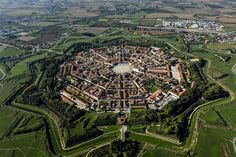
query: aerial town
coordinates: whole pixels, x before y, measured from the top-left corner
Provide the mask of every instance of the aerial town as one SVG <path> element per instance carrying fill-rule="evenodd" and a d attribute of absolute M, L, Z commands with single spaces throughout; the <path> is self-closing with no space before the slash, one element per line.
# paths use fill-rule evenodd
<path fill-rule="evenodd" d="M 184 94 L 187 89 L 181 84 L 189 80 L 190 74 L 183 61 L 171 56 L 160 49 L 155 47 L 148 48 L 132 46 L 115 46 L 111 47 L 104 47 L 95 49 L 91 49 L 87 52 L 81 52 L 76 55 L 76 57 L 62 65 L 61 68 L 60 77 L 65 77 L 69 80 L 70 84 L 60 92 L 62 99 L 69 104 L 76 104 L 79 108 L 88 109 L 99 111 L 105 110 L 118 112 L 120 111 L 129 112 L 133 108 L 144 108 L 148 107 L 152 109 L 158 109 L 160 110 L 171 101 L 176 100 Z"/>
<path fill-rule="evenodd" d="M 0 0 L 0 157 L 119 157 L 232 157 L 236 156 L 236 22 L 236 0 Z"/>

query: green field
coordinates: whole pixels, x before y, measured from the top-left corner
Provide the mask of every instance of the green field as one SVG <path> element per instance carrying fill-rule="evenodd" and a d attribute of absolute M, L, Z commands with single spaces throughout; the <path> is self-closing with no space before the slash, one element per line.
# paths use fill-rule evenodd
<path fill-rule="evenodd" d="M 236 76 L 231 70 L 234 65 L 236 61 L 236 57 L 233 55 L 231 55 L 232 59 L 228 62 L 224 62 L 218 59 L 214 54 L 215 53 L 208 52 L 204 50 L 199 49 L 195 49 L 193 54 L 200 57 L 208 60 L 208 65 L 205 71 L 210 78 L 215 71 L 222 73 L 222 74 L 227 73 L 227 77 L 216 81 L 221 85 L 227 90 L 231 92 L 232 99 L 221 103 L 211 104 L 212 108 L 208 107 L 202 112 L 201 117 L 203 119 L 204 125 L 215 128 L 216 129 L 212 129 L 202 128 L 199 136 L 200 140 L 197 144 L 196 151 L 199 156 L 204 155 L 203 153 L 206 152 L 204 148 L 208 145 L 212 145 L 214 144 L 217 149 L 213 149 L 211 153 L 208 154 L 208 156 L 216 156 L 220 154 L 223 156 L 224 150 L 223 152 L 223 147 L 227 145 L 227 147 L 231 148 L 231 153 L 235 153 L 232 150 L 232 144 L 225 140 L 224 139 L 232 140 L 234 134 L 235 135 L 234 131 L 227 130 L 223 130 L 220 128 L 236 128 L 236 122 L 234 116 L 236 112 L 236 108 L 234 104 L 236 104 L 235 97 L 236 87 L 231 85 L 235 83 Z"/>
<path fill-rule="evenodd" d="M 196 145 L 195 152 L 196 156 L 200 157 L 205 156 L 213 157 L 220 156 L 224 156 L 224 150 L 230 149 L 229 150 L 229 154 L 230 156 L 234 156 L 235 154 L 231 141 L 235 136 L 235 132 L 233 131 L 227 131 L 223 129 L 217 129 L 203 128 L 201 130 L 197 146 Z M 207 149 L 207 152 L 206 149 L 207 147 L 211 146 L 214 145 L 211 149 Z"/>
<path fill-rule="evenodd" d="M 18 8 L 14 9 L 3 9 L 3 12 L 9 16 L 17 17 L 22 16 L 29 16 L 34 14 L 38 14 L 42 15 L 45 14 L 45 10 L 39 9 L 41 8 L 37 8 L 25 9 Z"/>
<path fill-rule="evenodd" d="M 38 22 L 30 24 L 30 26 L 37 26 L 46 27 L 58 24 L 58 22 L 53 22 L 45 21 L 42 21 Z"/>
<path fill-rule="evenodd" d="M 23 120 L 27 120 L 27 115 L 23 114 L 19 111 L 10 109 L 2 106 L 0 109 L 1 114 L 0 125 L 0 133 L 1 131 L 0 138 L 0 152 L 4 154 L 4 156 L 12 156 L 13 153 L 16 156 L 31 156 L 32 153 L 34 153 L 34 156 L 38 157 L 42 157 L 42 156 L 46 157 L 51 155 L 47 150 L 47 145 L 46 147 L 45 142 L 47 142 L 43 129 L 39 129 L 38 131 L 31 132 L 29 129 L 27 134 L 15 134 L 17 129 L 22 125 L 24 125 L 24 130 L 25 128 L 31 125 L 31 129 L 33 130 L 34 128 L 31 124 L 35 124 L 36 120 L 33 114 L 30 118 L 30 122 L 27 122 Z M 22 141 L 24 141 L 24 143 L 22 146 Z"/>
<path fill-rule="evenodd" d="M 0 120 L 0 138 L 3 138 L 5 132 L 12 124 L 16 119 L 18 114 L 17 112 L 13 112 L 10 110 L 4 107 L 0 108 L 1 115 Z"/>
<path fill-rule="evenodd" d="M 214 43 L 216 44 L 207 45 L 207 48 L 215 50 L 221 49 L 222 50 L 233 49 L 231 48 L 235 49 L 236 47 L 236 43 L 234 44 L 220 43 Z"/>
<path fill-rule="evenodd" d="M 17 89 L 21 88 L 19 87 L 23 87 L 21 86 L 28 81 L 29 81 L 30 77 L 26 75 L 23 75 L 9 79 L 8 80 L 1 83 L 3 87 L 1 91 L 0 89 L 0 96 L 1 94 L 0 100 L 0 104 L 2 104 L 6 98 L 8 98 L 12 93 L 17 91 Z"/>
<path fill-rule="evenodd" d="M 128 139 L 139 141 L 143 143 L 146 143 L 157 146 L 158 147 L 176 147 L 178 146 L 170 143 L 171 142 L 161 140 L 161 139 L 156 138 L 152 136 L 145 134 L 132 132 L 128 132 Z"/>
<path fill-rule="evenodd" d="M 25 52 L 24 51 L 17 49 L 13 47 L 8 47 L 4 49 L 5 50 L 0 51 L 0 57 L 8 57 L 24 54 Z"/>
<path fill-rule="evenodd" d="M 47 56 L 47 53 L 45 52 L 40 54 L 39 54 L 25 59 L 21 61 L 15 65 L 14 66 L 11 70 L 11 72 L 9 73 L 11 73 L 10 77 L 14 77 L 18 75 L 27 73 L 29 71 L 28 69 L 28 65 L 29 63 L 34 61 L 37 60 L 42 59 Z"/>
<path fill-rule="evenodd" d="M 6 73 L 6 78 L 3 79 L 2 83 L 3 87 L 0 91 L 0 105 L 1 103 L 0 111 L 1 115 L 0 122 L 0 129 L 1 135 L 0 133 L 1 138 L 0 143 L 0 151 L 3 156 L 30 156 L 33 154 L 37 157 L 42 157 L 53 156 L 48 150 L 47 139 L 44 128 L 41 128 L 42 120 L 33 114 L 24 114 L 24 112 L 20 112 L 19 110 L 15 110 L 11 108 L 3 106 L 2 105 L 6 98 L 8 98 L 12 93 L 17 91 L 20 88 L 28 81 L 30 80 L 30 76 L 24 72 L 27 72 L 29 63 L 37 60 L 47 55 L 43 54 L 38 56 L 37 55 L 26 59 L 18 63 L 12 67 L 11 71 L 6 72 L 5 66 L 1 63 L 1 67 Z M 26 132 L 22 133 L 19 132 Z"/>
<path fill-rule="evenodd" d="M 153 145 L 147 145 L 149 144 L 145 145 L 142 151 L 142 156 L 145 157 L 154 157 L 158 156 L 163 157 L 185 157 L 186 155 L 187 154 L 183 154 L 170 151 L 161 149 L 162 148 L 158 148 Z"/>

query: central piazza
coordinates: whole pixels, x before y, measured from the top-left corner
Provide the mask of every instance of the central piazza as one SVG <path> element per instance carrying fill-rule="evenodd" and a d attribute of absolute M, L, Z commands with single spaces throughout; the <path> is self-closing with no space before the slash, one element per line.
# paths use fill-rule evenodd
<path fill-rule="evenodd" d="M 174 57 L 169 53 L 163 52 L 160 48 L 154 47 L 122 46 L 112 46 L 93 49 L 86 51 L 80 52 L 73 58 L 69 60 L 61 66 L 59 77 L 63 80 L 67 80 L 67 84 L 60 92 L 62 100 L 66 103 L 73 104 L 82 109 L 101 111 L 111 111 L 120 112 L 118 111 L 128 112 L 134 108 L 142 108 L 161 109 L 170 102 L 178 99 L 185 93 L 189 84 L 189 88 L 194 86 L 194 81 L 190 81 L 190 73 L 185 62 L 180 59 Z"/>

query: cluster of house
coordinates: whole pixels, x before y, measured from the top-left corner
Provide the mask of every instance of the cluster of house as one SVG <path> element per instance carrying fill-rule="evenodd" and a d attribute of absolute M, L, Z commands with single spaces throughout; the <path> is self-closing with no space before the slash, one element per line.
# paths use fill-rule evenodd
<path fill-rule="evenodd" d="M 188 32 L 182 32 L 181 34 L 183 38 L 186 43 L 197 42 L 201 42 L 210 44 L 213 43 L 235 43 L 236 41 L 236 32 L 220 33 L 202 33 Z"/>
<path fill-rule="evenodd" d="M 236 31 L 231 32 L 219 34 L 212 34 L 213 40 L 213 42 L 226 43 L 235 43 L 236 41 Z"/>
<path fill-rule="evenodd" d="M 207 39 L 207 34 L 199 33 L 190 33 L 182 32 L 181 34 L 183 38 L 183 40 L 187 43 L 198 42 L 203 41 L 201 42 L 206 43 L 210 42 L 209 39 L 208 37 Z"/>
<path fill-rule="evenodd" d="M 177 100 L 180 97 L 186 92 L 186 87 L 182 84 L 190 81 L 190 73 L 182 60 L 170 56 L 170 54 L 164 53 L 161 49 L 154 47 L 124 46 L 114 46 L 112 47 L 106 47 L 91 49 L 86 52 L 80 52 L 72 59 L 61 65 L 60 74 L 60 78 L 68 80 L 68 85 L 59 92 L 64 102 L 71 104 L 76 104 L 79 108 L 98 111 L 113 111 L 117 112 L 121 111 L 125 111 L 129 112 L 132 108 L 144 108 L 161 109 L 171 101 Z"/>
<path fill-rule="evenodd" d="M 216 22 L 203 20 L 179 20 L 181 19 L 175 20 L 171 20 L 163 19 L 162 23 L 164 27 L 180 28 L 195 29 L 205 29 L 219 31 L 223 31 L 223 28 L 224 26 Z"/>

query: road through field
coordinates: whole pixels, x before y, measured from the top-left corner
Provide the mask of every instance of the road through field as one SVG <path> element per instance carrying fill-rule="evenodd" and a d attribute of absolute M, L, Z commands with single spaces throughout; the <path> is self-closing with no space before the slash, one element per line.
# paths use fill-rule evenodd
<path fill-rule="evenodd" d="M 236 153 L 236 138 L 235 136 L 232 142 L 233 142 L 233 145 L 235 153 Z"/>
<path fill-rule="evenodd" d="M 4 79 L 6 75 L 4 71 L 0 68 L 0 72 L 1 72 L 3 76 L 0 78 L 0 81 Z"/>
<path fill-rule="evenodd" d="M 0 68 L 0 72 L 2 73 L 2 78 L 1 76 L 0 81 L 2 81 L 5 77 L 6 75 L 4 71 Z M 3 86 L 0 82 L 0 90 L 3 89 Z"/>

